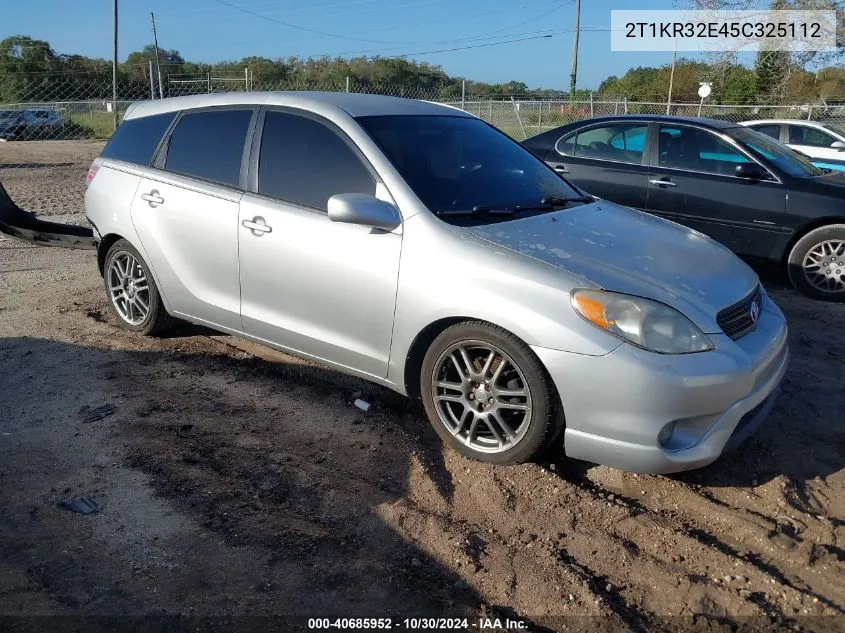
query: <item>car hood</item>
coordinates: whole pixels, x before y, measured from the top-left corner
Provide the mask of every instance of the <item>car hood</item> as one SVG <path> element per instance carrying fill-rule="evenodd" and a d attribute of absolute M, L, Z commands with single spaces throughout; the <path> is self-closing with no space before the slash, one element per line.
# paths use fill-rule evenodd
<path fill-rule="evenodd" d="M 830 172 L 814 178 L 813 179 L 816 183 L 840 187 L 845 187 L 845 171 L 834 170 Z M 822 159 L 816 159 L 821 161 Z"/>
<path fill-rule="evenodd" d="M 681 311 L 706 333 L 720 332 L 715 316 L 720 310 L 738 301 L 752 291 L 759 282 L 756 273 L 728 249 L 698 232 L 654 216 L 604 201 L 600 201 L 551 213 L 489 225 L 467 228 L 475 236 L 554 266 L 604 289 L 658 300 Z"/>

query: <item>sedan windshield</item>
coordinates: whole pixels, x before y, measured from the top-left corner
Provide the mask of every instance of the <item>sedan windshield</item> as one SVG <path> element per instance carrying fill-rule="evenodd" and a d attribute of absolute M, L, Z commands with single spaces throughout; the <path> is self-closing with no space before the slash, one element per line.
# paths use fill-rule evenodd
<path fill-rule="evenodd" d="M 746 127 L 739 127 L 726 130 L 726 133 L 755 155 L 792 177 L 809 177 L 821 175 L 824 171 L 813 165 L 808 157 L 793 150 L 764 134 Z"/>
<path fill-rule="evenodd" d="M 360 117 L 358 121 L 391 161 L 423 203 L 446 222 L 461 217 L 464 224 L 469 216 L 474 224 L 499 221 L 521 213 L 541 213 L 584 201 L 583 194 L 574 189 L 543 162 L 507 136 L 478 119 L 460 116 L 378 116 Z"/>
<path fill-rule="evenodd" d="M 828 124 L 824 124 L 825 128 L 839 135 L 845 137 L 845 127 L 837 125 Z"/>

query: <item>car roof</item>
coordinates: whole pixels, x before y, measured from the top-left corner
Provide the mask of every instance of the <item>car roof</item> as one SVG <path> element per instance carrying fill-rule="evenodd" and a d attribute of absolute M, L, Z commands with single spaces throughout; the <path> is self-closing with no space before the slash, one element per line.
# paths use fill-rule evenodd
<path fill-rule="evenodd" d="M 725 129 L 737 127 L 738 124 L 733 122 L 713 119 L 683 116 L 657 115 L 649 114 L 638 115 L 636 114 L 628 114 L 626 115 L 617 115 L 602 117 L 598 117 L 587 119 L 572 123 L 573 127 L 577 124 L 589 124 L 605 122 L 615 122 L 631 120 L 654 122 L 673 123 L 684 123 L 707 127 L 714 129 Z"/>
<path fill-rule="evenodd" d="M 799 125 L 809 127 L 822 128 L 826 128 L 826 124 L 814 121 L 790 119 L 764 119 L 762 120 L 757 120 L 745 121 L 740 124 L 745 125 L 757 125 L 766 124 L 779 125 L 784 124 Z"/>
<path fill-rule="evenodd" d="M 259 105 L 273 105 L 294 107 L 322 114 L 327 114 L 333 111 L 341 110 L 353 117 L 399 115 L 443 115 L 472 117 L 472 115 L 455 108 L 440 104 L 405 98 L 345 92 L 278 91 L 274 92 L 240 92 L 209 94 L 175 97 L 158 100 L 137 102 L 127 110 L 124 120 L 189 109 L 213 106 Z"/>

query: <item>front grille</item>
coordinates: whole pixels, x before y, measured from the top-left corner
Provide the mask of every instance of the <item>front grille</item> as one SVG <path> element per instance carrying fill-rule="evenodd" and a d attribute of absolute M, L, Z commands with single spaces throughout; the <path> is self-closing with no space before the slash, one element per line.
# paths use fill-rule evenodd
<path fill-rule="evenodd" d="M 750 294 L 738 302 L 720 311 L 717 315 L 717 324 L 729 337 L 735 340 L 745 335 L 754 328 L 761 313 L 761 302 L 762 294 L 759 284 Z"/>

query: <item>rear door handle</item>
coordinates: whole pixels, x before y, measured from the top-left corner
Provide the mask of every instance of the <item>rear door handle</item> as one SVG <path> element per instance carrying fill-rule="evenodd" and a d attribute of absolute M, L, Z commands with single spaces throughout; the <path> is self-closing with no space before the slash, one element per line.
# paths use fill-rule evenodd
<path fill-rule="evenodd" d="M 658 186 L 677 187 L 678 185 L 672 181 L 668 179 L 650 179 L 649 182 L 650 184 Z"/>
<path fill-rule="evenodd" d="M 557 165 L 552 169 L 558 173 L 566 174 L 569 173 L 568 169 L 563 165 Z"/>
<path fill-rule="evenodd" d="M 272 227 L 267 225 L 264 218 L 260 216 L 256 216 L 251 220 L 243 220 L 241 225 L 250 230 L 254 236 L 260 236 L 266 233 L 272 232 Z"/>
<path fill-rule="evenodd" d="M 162 198 L 157 190 L 153 189 L 148 193 L 144 193 L 140 195 L 141 199 L 149 203 L 150 206 L 153 207 L 160 205 L 164 203 L 164 199 Z"/>

